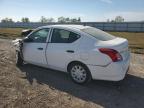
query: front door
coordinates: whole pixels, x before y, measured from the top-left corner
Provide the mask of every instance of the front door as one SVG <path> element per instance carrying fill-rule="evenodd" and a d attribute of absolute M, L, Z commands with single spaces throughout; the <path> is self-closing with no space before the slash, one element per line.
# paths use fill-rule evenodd
<path fill-rule="evenodd" d="M 80 35 L 77 34 L 67 30 L 55 28 L 54 27 L 51 38 L 51 43 L 50 41 L 46 50 L 46 56 L 48 61 L 48 65 L 52 68 L 64 71 L 66 71 L 66 67 L 68 62 L 72 59 L 74 58 L 76 52 L 77 46 L 78 45 L 77 42 L 75 42 L 79 37 L 80 39 Z"/>
<path fill-rule="evenodd" d="M 43 66 L 47 65 L 47 61 L 46 59 L 45 52 L 47 45 L 47 37 L 48 39 L 50 29 L 48 28 L 45 28 L 37 30 L 28 36 L 28 39 L 32 40 L 29 42 L 24 42 L 23 49 L 23 56 L 25 61 L 29 63 L 31 63 L 37 65 Z"/>

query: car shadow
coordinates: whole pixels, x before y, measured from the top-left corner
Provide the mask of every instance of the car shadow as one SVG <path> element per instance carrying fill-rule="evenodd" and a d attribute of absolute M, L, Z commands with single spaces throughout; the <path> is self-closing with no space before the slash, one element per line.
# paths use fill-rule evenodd
<path fill-rule="evenodd" d="M 51 87 L 61 91 L 66 92 L 74 96 L 83 100 L 95 103 L 104 107 L 105 108 L 144 108 L 144 79 L 142 78 L 131 75 L 128 75 L 121 85 L 120 86 L 116 86 L 114 82 L 102 81 L 93 81 L 86 85 L 81 86 L 81 85 L 76 84 L 71 81 L 68 75 L 62 72 L 52 70 L 39 67 L 32 65 L 27 64 L 27 65 L 18 68 L 21 70 L 21 71 L 26 73 L 25 79 L 26 78 L 29 82 L 30 84 L 34 84 L 33 83 L 34 78 L 39 84 L 45 84 Z"/>

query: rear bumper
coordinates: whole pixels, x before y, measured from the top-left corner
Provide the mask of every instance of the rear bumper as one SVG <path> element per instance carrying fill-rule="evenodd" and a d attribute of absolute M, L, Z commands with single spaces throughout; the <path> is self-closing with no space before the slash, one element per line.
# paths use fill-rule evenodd
<path fill-rule="evenodd" d="M 105 80 L 114 81 L 119 81 L 124 79 L 126 74 L 128 71 L 130 64 L 130 56 L 128 56 L 127 59 L 119 62 L 113 62 L 107 66 L 106 67 L 98 66 L 87 65 L 91 73 L 93 79 Z"/>

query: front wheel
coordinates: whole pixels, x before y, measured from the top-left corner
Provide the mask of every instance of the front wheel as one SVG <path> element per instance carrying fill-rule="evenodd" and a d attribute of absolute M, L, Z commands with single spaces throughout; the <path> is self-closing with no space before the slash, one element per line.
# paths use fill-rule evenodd
<path fill-rule="evenodd" d="M 91 75 L 89 70 L 84 64 L 78 63 L 73 63 L 75 64 L 71 64 L 68 69 L 70 76 L 73 81 L 78 84 L 84 84 L 90 81 L 91 81 Z"/>
<path fill-rule="evenodd" d="M 18 66 L 22 66 L 23 64 L 23 60 L 20 54 L 20 52 L 16 51 L 16 65 Z"/>

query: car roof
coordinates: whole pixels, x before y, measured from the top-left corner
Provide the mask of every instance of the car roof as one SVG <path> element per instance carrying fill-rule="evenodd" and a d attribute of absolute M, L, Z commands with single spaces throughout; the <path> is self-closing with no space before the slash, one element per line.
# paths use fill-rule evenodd
<path fill-rule="evenodd" d="M 47 26 L 43 26 L 43 28 L 51 27 L 58 28 L 62 28 L 74 30 L 80 31 L 79 30 L 87 28 L 89 26 L 79 25 L 49 25 Z"/>

